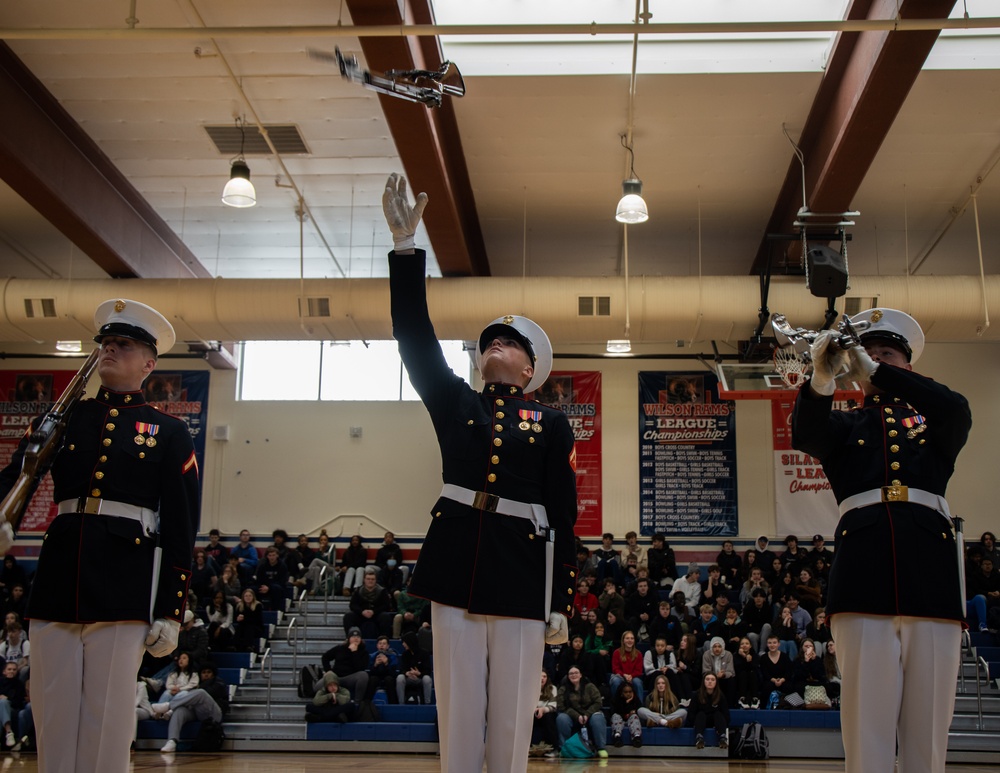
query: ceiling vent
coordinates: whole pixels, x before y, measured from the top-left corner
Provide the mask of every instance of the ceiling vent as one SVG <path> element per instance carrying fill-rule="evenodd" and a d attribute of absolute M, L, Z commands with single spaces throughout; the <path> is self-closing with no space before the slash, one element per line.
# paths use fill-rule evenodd
<path fill-rule="evenodd" d="M 245 141 L 237 125 L 209 125 L 204 128 L 222 156 L 232 156 L 241 153 L 241 140 L 244 155 L 270 155 L 271 151 L 256 125 L 250 124 L 245 129 Z M 296 125 L 292 124 L 265 125 L 263 125 L 278 153 L 285 155 L 310 153 Z"/>
<path fill-rule="evenodd" d="M 25 314 L 26 318 L 52 318 L 56 317 L 55 302 L 55 298 L 24 298 Z"/>
<path fill-rule="evenodd" d="M 610 316 L 610 296 L 578 296 L 578 316 Z"/>
<path fill-rule="evenodd" d="M 306 302 L 303 309 L 301 297 L 299 300 L 301 316 L 307 318 L 323 317 L 328 318 L 331 316 L 330 309 L 330 297 L 316 296 L 318 297 L 305 297 Z"/>

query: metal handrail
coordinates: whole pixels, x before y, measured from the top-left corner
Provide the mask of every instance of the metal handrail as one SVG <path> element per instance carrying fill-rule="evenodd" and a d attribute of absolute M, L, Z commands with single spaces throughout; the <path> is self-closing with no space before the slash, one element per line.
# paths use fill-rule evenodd
<path fill-rule="evenodd" d="M 329 600 L 331 594 L 326 592 L 326 575 L 330 569 L 330 565 L 324 565 L 321 569 L 319 575 L 319 583 L 318 587 L 323 589 L 324 603 L 324 607 L 323 611 L 324 617 L 324 623 L 328 620 Z"/>
<path fill-rule="evenodd" d="M 971 644 L 971 637 L 968 630 L 962 629 L 961 649 L 963 656 L 963 660 L 965 654 L 971 654 L 975 659 L 975 653 Z M 960 663 L 959 672 L 959 676 L 960 692 L 965 694 L 967 691 L 963 664 Z"/>
<path fill-rule="evenodd" d="M 271 720 L 271 692 L 273 663 L 271 649 L 269 646 L 262 655 L 260 665 L 262 678 L 266 678 L 266 697 L 265 712 L 266 719 Z M 265 663 L 267 667 L 265 674 Z"/>
<path fill-rule="evenodd" d="M 292 671 L 293 679 L 298 670 L 297 665 L 298 631 L 297 617 L 293 617 L 287 625 L 285 638 L 286 642 L 292 649 Z"/>
<path fill-rule="evenodd" d="M 298 607 L 300 612 L 303 616 L 303 641 L 308 640 L 308 615 L 309 597 L 308 590 L 303 588 L 298 597 Z"/>

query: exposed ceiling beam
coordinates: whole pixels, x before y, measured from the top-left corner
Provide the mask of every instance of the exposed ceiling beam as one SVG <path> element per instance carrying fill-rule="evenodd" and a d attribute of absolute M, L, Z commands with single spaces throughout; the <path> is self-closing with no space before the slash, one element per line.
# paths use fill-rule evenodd
<path fill-rule="evenodd" d="M 183 278 L 212 276 L 192 253 L 86 133 L 8 47 L 0 41 L 0 102 L 4 107 L 4 119 L 0 124 L 0 177 L 112 278 Z"/>
<path fill-rule="evenodd" d="M 396 98 L 380 94 L 379 99 L 412 190 L 426 192 L 431 202 L 423 217 L 442 276 L 489 276 L 490 268 L 451 96 L 445 98 L 441 107 L 432 109 Z M 438 38 L 389 37 L 360 39 L 367 65 L 374 70 L 419 68 L 437 70 L 443 62 Z M 408 20 L 419 24 L 433 23 L 433 11 L 428 0 L 408 0 L 405 20 L 398 0 L 346 0 L 354 24 L 399 26 Z"/>
<path fill-rule="evenodd" d="M 939 34 L 937 30 L 899 32 L 895 31 L 841 32 L 834 43 L 824 76 L 797 143 L 805 158 L 806 201 L 812 212 L 841 212 L 850 210 L 856 194 L 924 64 Z M 770 243 L 766 234 L 793 233 L 793 222 L 802 203 L 802 172 L 800 162 L 793 156 L 749 273 L 758 275 L 766 268 L 770 250 L 784 250 L 788 259 L 797 262 L 801 254 L 797 241 Z M 955 0 L 855 0 L 847 11 L 846 19 L 883 19 L 904 18 L 946 18 L 955 5 Z"/>

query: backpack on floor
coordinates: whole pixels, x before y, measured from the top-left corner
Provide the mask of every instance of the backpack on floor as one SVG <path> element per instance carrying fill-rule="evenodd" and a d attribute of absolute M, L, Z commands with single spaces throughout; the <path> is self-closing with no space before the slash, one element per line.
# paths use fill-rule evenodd
<path fill-rule="evenodd" d="M 758 722 L 749 722 L 744 724 L 739 732 L 739 736 L 735 743 L 730 746 L 734 752 L 732 756 L 738 759 L 753 760 L 763 760 L 769 758 L 769 743 L 763 726 Z"/>
<path fill-rule="evenodd" d="M 222 725 L 213 721 L 212 719 L 205 719 L 202 723 L 198 733 L 193 743 L 193 750 L 197 752 L 213 752 L 221 750 L 225 739 L 225 735 Z"/>
<path fill-rule="evenodd" d="M 356 716 L 357 722 L 379 722 L 381 718 L 380 713 L 378 709 L 372 700 L 361 700 L 358 705 Z"/>
<path fill-rule="evenodd" d="M 303 666 L 300 672 L 300 677 L 298 685 L 298 696 L 303 699 L 307 698 L 311 698 L 315 695 L 317 682 L 321 681 L 323 675 L 320 667 L 314 664 Z"/>

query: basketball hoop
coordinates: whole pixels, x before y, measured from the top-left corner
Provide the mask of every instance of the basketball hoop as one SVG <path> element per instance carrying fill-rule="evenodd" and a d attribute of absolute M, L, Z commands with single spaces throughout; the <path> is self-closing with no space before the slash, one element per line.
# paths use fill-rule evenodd
<path fill-rule="evenodd" d="M 781 377 L 785 385 L 793 389 L 800 387 L 811 367 L 801 354 L 795 351 L 792 345 L 786 346 L 775 346 L 773 354 L 773 359 L 775 370 Z"/>

